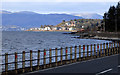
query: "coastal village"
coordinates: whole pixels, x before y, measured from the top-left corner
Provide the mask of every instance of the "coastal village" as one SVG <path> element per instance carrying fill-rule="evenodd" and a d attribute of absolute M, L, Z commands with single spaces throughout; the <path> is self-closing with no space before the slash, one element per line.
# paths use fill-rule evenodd
<path fill-rule="evenodd" d="M 99 30 L 100 27 L 101 29 L 102 21 L 101 19 L 76 19 L 78 20 L 75 19 L 73 20 L 67 21 L 63 20 L 62 22 L 57 25 L 53 26 L 55 25 L 43 25 L 45 26 L 41 25 L 38 29 L 38 27 L 28 29 L 27 31 L 62 31 L 75 32 L 79 31 L 92 30 Z"/>

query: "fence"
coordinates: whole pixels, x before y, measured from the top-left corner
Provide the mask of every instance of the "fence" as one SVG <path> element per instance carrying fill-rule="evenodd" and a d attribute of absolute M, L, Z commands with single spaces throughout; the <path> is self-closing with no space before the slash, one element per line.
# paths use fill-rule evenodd
<path fill-rule="evenodd" d="M 116 42 L 108 42 L 110 43 L 96 44 L 86 45 L 82 45 L 71 47 L 62 48 L 58 49 L 58 48 L 46 50 L 45 49 L 43 50 L 34 51 L 30 50 L 30 52 L 26 52 L 24 51 L 21 53 L 17 53 L 17 52 L 10 54 L 6 53 L 0 56 L 5 57 L 5 60 L 3 64 L 2 64 L 4 69 L 3 70 L 2 74 L 4 75 L 11 74 L 18 74 L 32 71 L 39 70 L 47 68 L 60 66 L 66 64 L 68 64 L 80 61 L 88 60 L 90 59 L 102 57 L 120 53 L 120 43 Z M 11 57 L 12 55 L 14 62 L 9 62 L 8 60 L 10 55 Z M 11 64 L 13 64 L 14 65 L 12 70 L 9 69 L 12 68 L 8 66 Z M 22 57 L 20 61 L 19 56 L 21 56 Z M 10 60 L 12 60 L 11 58 Z M 29 63 L 26 63 L 27 62 Z"/>

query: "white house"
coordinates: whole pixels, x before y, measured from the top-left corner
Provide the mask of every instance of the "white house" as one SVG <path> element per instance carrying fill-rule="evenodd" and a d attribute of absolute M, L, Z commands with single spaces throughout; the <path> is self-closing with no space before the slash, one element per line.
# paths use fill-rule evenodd
<path fill-rule="evenodd" d="M 64 24 L 68 25 L 66 26 L 68 26 L 72 25 L 68 22 Z"/>
<path fill-rule="evenodd" d="M 75 28 L 71 27 L 70 26 L 69 31 L 75 30 Z"/>
<path fill-rule="evenodd" d="M 33 30 L 33 28 L 30 28 L 30 30 Z"/>
<path fill-rule="evenodd" d="M 52 30 L 58 30 L 57 27 L 52 27 Z"/>
<path fill-rule="evenodd" d="M 51 30 L 51 28 L 49 27 L 45 27 L 44 30 Z"/>
<path fill-rule="evenodd" d="M 62 27 L 62 30 L 68 30 L 68 28 L 66 27 Z"/>
<path fill-rule="evenodd" d="M 40 28 L 40 30 L 44 30 L 44 28 Z"/>

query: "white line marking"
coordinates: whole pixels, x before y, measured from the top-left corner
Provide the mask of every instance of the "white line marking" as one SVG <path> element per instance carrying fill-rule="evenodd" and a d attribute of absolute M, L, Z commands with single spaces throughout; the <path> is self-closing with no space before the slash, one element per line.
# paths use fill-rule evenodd
<path fill-rule="evenodd" d="M 112 70 L 112 68 L 107 70 L 106 70 L 96 74 L 97 75 L 99 75 L 107 72 Z"/>
<path fill-rule="evenodd" d="M 116 66 L 119 67 L 120 67 L 120 65 Z"/>

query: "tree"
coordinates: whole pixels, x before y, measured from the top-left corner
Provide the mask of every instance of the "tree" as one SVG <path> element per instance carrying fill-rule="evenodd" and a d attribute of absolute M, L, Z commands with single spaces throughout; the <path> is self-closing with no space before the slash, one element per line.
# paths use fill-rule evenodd
<path fill-rule="evenodd" d="M 65 22 L 65 20 L 61 21 L 64 22 Z"/>
<path fill-rule="evenodd" d="M 41 25 L 40 28 L 43 28 L 43 25 Z"/>

